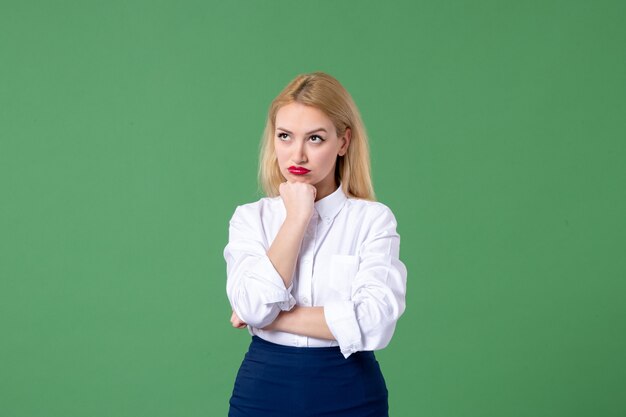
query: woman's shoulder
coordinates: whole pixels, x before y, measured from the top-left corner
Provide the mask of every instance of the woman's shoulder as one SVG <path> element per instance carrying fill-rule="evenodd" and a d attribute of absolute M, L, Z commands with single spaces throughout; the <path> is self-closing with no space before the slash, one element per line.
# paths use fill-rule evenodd
<path fill-rule="evenodd" d="M 384 230 L 395 229 L 398 225 L 397 220 L 393 212 L 389 206 L 379 201 L 374 201 L 355 198 L 348 198 L 347 203 L 347 209 L 346 216 L 353 221 L 359 224 L 362 229 L 367 229 L 374 232 Z"/>
<path fill-rule="evenodd" d="M 353 197 L 348 197 L 347 201 L 347 205 L 350 212 L 356 213 L 360 213 L 364 215 L 372 216 L 389 215 L 393 216 L 393 213 L 390 207 L 383 203 L 379 201 L 375 201 L 362 199 Z"/>
<path fill-rule="evenodd" d="M 261 216 L 265 213 L 276 212 L 276 210 L 280 210 L 284 209 L 282 202 L 280 197 L 263 197 L 258 200 L 253 202 L 245 203 L 236 206 L 232 219 L 239 218 L 251 218 L 249 217 L 257 218 Z"/>

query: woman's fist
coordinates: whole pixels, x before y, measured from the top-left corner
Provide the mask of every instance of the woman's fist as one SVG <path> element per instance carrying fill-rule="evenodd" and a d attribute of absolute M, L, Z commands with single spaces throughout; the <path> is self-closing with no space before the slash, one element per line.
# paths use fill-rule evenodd
<path fill-rule="evenodd" d="M 307 223 L 311 218 L 313 214 L 315 197 L 316 197 L 316 188 L 312 185 L 306 183 L 296 182 L 282 182 L 279 187 L 279 191 L 287 212 L 287 216 L 293 218 L 303 221 Z"/>

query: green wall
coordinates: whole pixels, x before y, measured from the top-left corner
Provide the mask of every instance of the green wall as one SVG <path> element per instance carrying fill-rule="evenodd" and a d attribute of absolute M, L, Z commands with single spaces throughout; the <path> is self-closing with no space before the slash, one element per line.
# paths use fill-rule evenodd
<path fill-rule="evenodd" d="M 223 256 L 228 222 L 236 205 L 259 199 L 256 182 L 257 148 L 269 102 L 298 73 L 323 70 L 337 77 L 351 92 L 361 110 L 371 138 L 375 185 L 379 199 L 394 209 L 402 238 L 401 255 L 409 270 L 407 306 L 390 347 L 377 353 L 390 391 L 392 417 L 626 416 L 626 191 L 626 4 L 622 1 L 245 1 L 0 1 L 0 416 L 7 417 L 225 416 L 234 377 L 250 338 L 245 331 L 230 328 Z"/>

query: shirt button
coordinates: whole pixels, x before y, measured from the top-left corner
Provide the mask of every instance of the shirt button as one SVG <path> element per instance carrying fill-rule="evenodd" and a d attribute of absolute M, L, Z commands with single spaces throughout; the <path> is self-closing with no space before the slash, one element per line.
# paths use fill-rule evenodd
<path fill-rule="evenodd" d="M 307 297 L 303 297 L 302 300 L 303 304 L 308 305 L 309 303 L 309 299 Z"/>
<path fill-rule="evenodd" d="M 325 219 L 324 219 L 327 224 L 331 222 L 331 218 L 329 217 L 325 217 Z"/>

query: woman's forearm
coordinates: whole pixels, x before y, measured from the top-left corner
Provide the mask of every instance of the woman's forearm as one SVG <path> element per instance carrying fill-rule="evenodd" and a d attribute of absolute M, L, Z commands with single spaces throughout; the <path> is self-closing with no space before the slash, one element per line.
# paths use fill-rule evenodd
<path fill-rule="evenodd" d="M 264 330 L 273 330 L 286 332 L 306 336 L 331 340 L 336 340 L 328 327 L 324 314 L 324 307 L 310 307 L 296 306 L 289 311 L 282 311 L 272 324 L 264 328 Z"/>
<path fill-rule="evenodd" d="M 291 284 L 294 270 L 305 231 L 308 224 L 306 219 L 296 218 L 287 216 L 284 222 L 271 245 L 267 253 L 271 262 L 281 277 L 287 289 Z"/>

